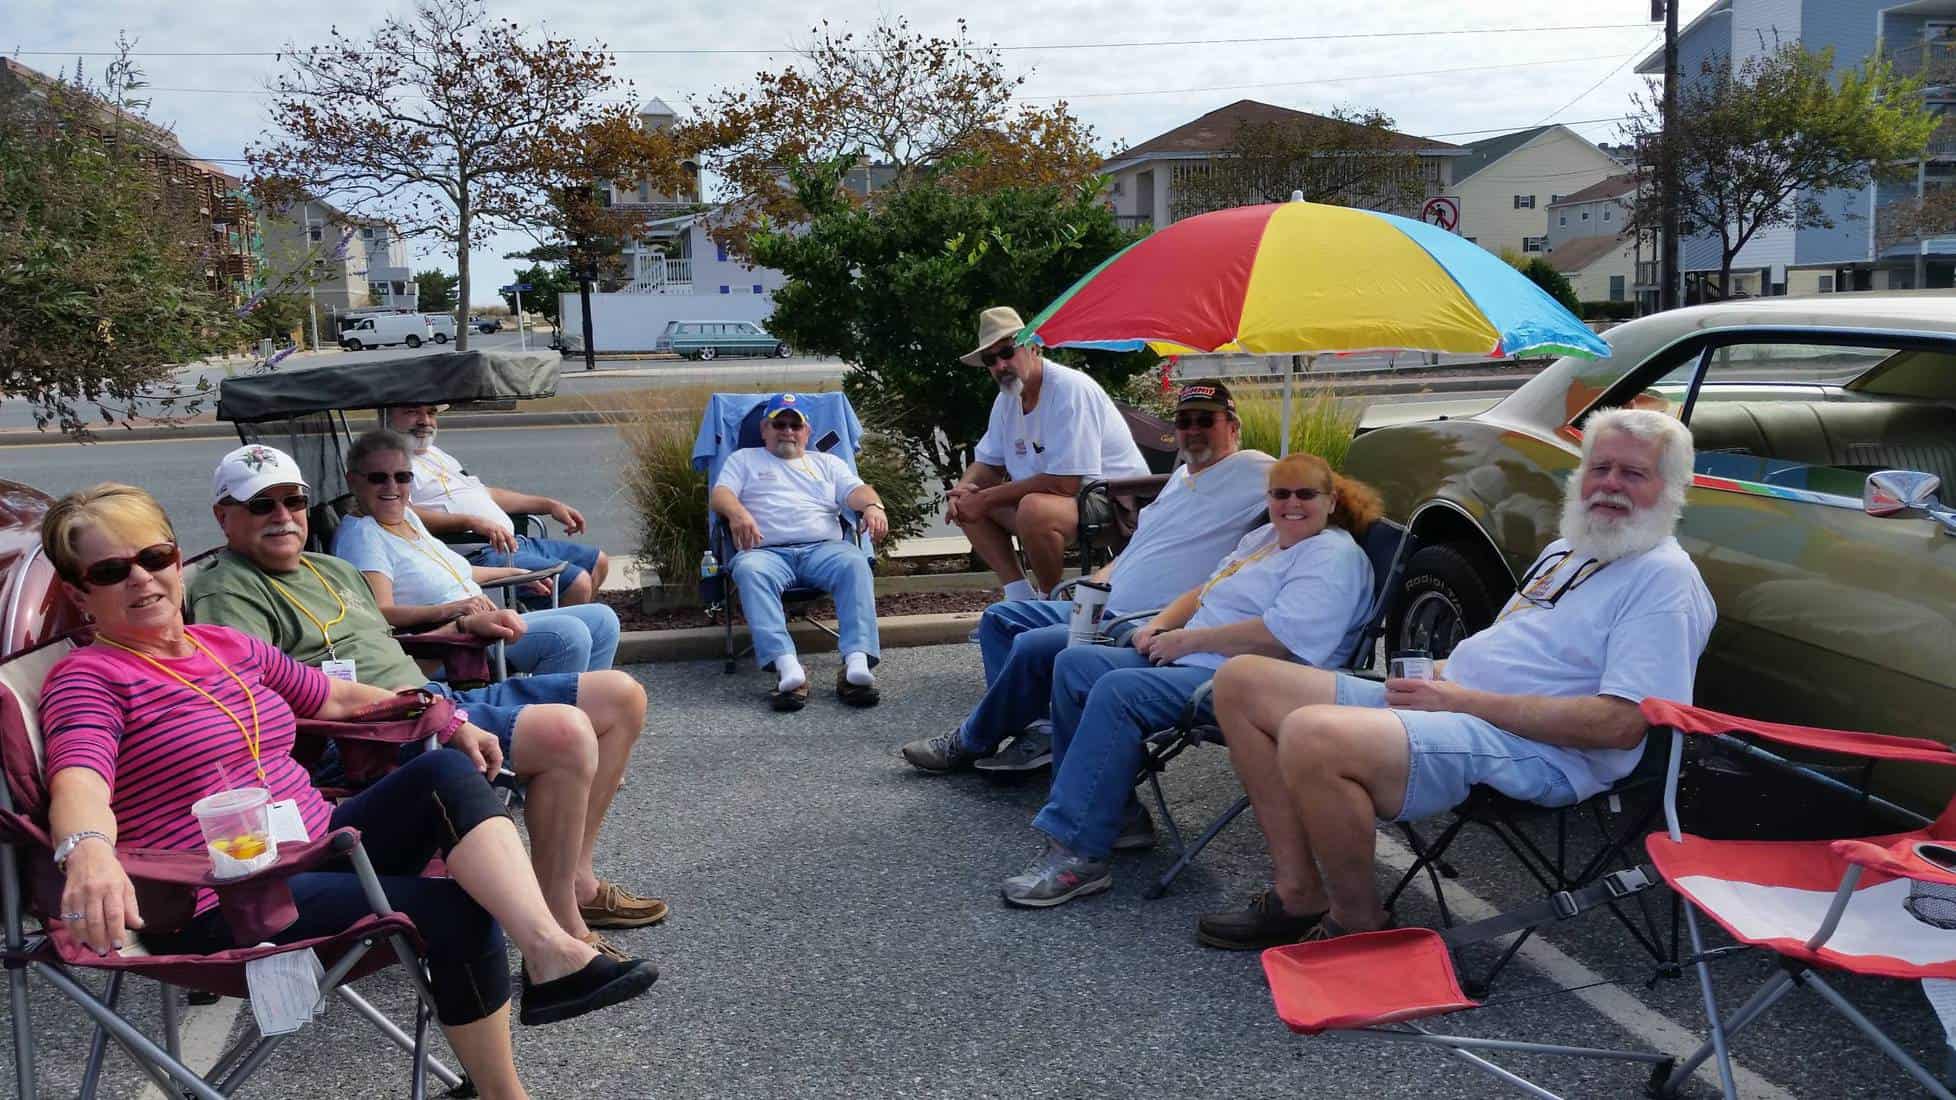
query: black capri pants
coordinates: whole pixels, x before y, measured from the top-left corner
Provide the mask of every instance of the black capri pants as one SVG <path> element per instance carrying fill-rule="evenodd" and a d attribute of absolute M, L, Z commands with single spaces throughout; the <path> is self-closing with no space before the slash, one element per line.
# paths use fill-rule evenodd
<path fill-rule="evenodd" d="M 334 809 L 331 826 L 356 828 L 391 906 L 411 918 L 422 936 L 438 1020 L 449 1027 L 471 1023 L 495 1013 L 510 999 L 510 977 L 503 934 L 495 920 L 451 879 L 421 877 L 420 872 L 436 854 L 445 857 L 475 826 L 508 814 L 487 781 L 462 752 L 445 750 L 420 754 Z M 354 872 L 344 859 L 323 869 L 294 875 L 289 880 L 298 911 L 297 921 L 272 940 L 281 943 L 336 934 L 372 912 Z M 179 931 L 149 938 L 154 949 L 174 953 L 205 953 L 237 946 L 220 909 L 212 907 Z"/>

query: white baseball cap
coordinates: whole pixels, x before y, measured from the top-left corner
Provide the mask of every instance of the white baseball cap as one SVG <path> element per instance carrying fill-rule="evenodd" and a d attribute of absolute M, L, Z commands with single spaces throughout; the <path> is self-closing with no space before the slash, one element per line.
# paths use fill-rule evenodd
<path fill-rule="evenodd" d="M 235 448 L 221 459 L 214 472 L 212 486 L 214 503 L 226 500 L 244 502 L 271 486 L 284 484 L 309 485 L 297 464 L 287 453 L 258 443 Z"/>

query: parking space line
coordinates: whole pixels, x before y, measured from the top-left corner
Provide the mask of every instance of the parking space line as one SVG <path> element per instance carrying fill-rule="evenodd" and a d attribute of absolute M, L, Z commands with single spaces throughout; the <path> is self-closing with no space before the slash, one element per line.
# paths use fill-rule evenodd
<path fill-rule="evenodd" d="M 185 1065 L 201 1074 L 214 1065 L 223 1052 L 244 1001 L 238 998 L 224 997 L 209 1005 L 193 1006 L 180 1015 L 181 1058 Z M 153 1082 L 136 1095 L 136 1100 L 165 1100 L 165 1096 Z"/>
<path fill-rule="evenodd" d="M 1634 1035 L 1652 1049 L 1681 1058 L 1695 1051 L 1705 1038 L 1662 1015 L 1615 984 L 1599 984 L 1607 979 L 1536 935 L 1519 950 L 1518 957 L 1545 974 L 1555 985 L 1576 990 L 1573 995 L 1622 1029 Z M 1501 911 L 1454 879 L 1447 885 L 1448 905 L 1460 922 L 1472 922 L 1496 915 Z M 1738 1092 L 1745 1097 L 1791 1100 L 1794 1095 L 1732 1059 Z M 1379 863 L 1402 875 L 1414 862 L 1413 853 L 1401 840 L 1382 832 L 1378 836 Z M 1693 1077 L 1718 1088 L 1716 1064 L 1708 1058 Z M 1421 875 L 1416 888 L 1431 898 L 1431 881 Z M 1695 974 L 1685 979 L 1696 983 Z"/>

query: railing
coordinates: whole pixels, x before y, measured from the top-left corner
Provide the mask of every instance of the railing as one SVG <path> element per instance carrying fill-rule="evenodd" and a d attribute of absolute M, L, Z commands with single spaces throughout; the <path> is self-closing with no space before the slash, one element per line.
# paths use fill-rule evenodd
<path fill-rule="evenodd" d="M 1952 107 L 1945 115 L 1939 127 L 1932 133 L 1927 150 L 1933 155 L 1945 155 L 1956 154 L 1956 107 Z"/>
<path fill-rule="evenodd" d="M 1930 85 L 1956 82 L 1956 41 L 1916 42 L 1891 48 L 1887 51 L 1896 75 L 1906 77 L 1922 74 Z"/>
<path fill-rule="evenodd" d="M 633 293 L 689 293 L 692 289 L 691 258 L 665 258 L 657 254 L 641 253 L 635 258 L 633 279 L 627 290 Z"/>
<path fill-rule="evenodd" d="M 1129 229 L 1152 228 L 1153 220 L 1151 215 L 1127 214 L 1115 214 L 1115 219 L 1119 227 L 1123 229 Z"/>
<path fill-rule="evenodd" d="M 693 202 L 669 200 L 639 201 L 635 199 L 613 199 L 609 205 L 609 209 L 644 213 L 656 218 L 681 215 L 700 209 L 701 204 Z"/>

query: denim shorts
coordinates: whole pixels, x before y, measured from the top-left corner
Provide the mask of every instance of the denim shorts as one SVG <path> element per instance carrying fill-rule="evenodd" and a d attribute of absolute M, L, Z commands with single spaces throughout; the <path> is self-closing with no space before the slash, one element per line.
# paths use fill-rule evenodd
<path fill-rule="evenodd" d="M 519 714 L 525 706 L 541 704 L 576 705 L 579 673 L 565 673 L 514 678 L 467 691 L 458 691 L 445 684 L 432 682 L 425 685 L 429 691 L 447 698 L 467 712 L 469 723 L 497 735 L 502 745 L 506 763 L 513 767 L 513 736 Z M 412 745 L 406 755 L 413 755 Z"/>
<path fill-rule="evenodd" d="M 1485 785 L 1515 799 L 1547 807 L 1570 805 L 1578 801 L 1577 792 L 1562 771 L 1540 751 L 1544 746 L 1504 731 L 1481 719 L 1463 713 L 1408 710 L 1392 710 L 1406 731 L 1409 750 L 1408 780 L 1401 811 L 1394 820 L 1413 821 L 1435 816 L 1463 803 L 1474 785 Z M 1336 704 L 1384 709 L 1386 692 L 1383 683 L 1340 673 L 1336 679 Z"/>

